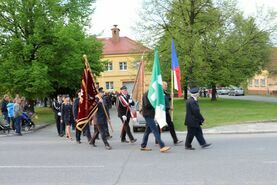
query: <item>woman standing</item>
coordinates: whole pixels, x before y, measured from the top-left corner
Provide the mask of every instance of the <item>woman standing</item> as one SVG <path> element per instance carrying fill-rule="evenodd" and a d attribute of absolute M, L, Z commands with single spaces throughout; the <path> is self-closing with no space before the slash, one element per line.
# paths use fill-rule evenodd
<path fill-rule="evenodd" d="M 70 131 L 73 118 L 72 105 L 70 103 L 70 99 L 67 95 L 67 97 L 65 97 L 64 102 L 62 105 L 61 110 L 61 122 L 65 124 L 66 126 L 66 137 L 71 139 L 72 141 L 71 132 L 72 131 Z"/>
<path fill-rule="evenodd" d="M 14 113 L 15 123 L 15 127 L 17 135 L 21 136 L 22 135 L 21 132 L 21 116 L 23 112 L 23 107 L 21 105 L 21 100 L 20 98 L 16 98 L 14 106 Z"/>

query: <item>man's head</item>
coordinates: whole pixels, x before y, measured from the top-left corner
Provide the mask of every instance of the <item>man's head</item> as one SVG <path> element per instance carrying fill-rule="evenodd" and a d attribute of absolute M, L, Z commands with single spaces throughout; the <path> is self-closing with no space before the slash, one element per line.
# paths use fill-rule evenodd
<path fill-rule="evenodd" d="M 191 96 L 196 97 L 200 96 L 199 95 L 199 88 L 198 87 L 194 87 L 190 89 Z"/>
<path fill-rule="evenodd" d="M 102 88 L 101 86 L 98 90 L 100 96 L 102 97 L 104 94 L 103 86 Z"/>
<path fill-rule="evenodd" d="M 163 90 L 165 90 L 166 91 L 168 87 L 167 82 L 163 81 Z"/>
<path fill-rule="evenodd" d="M 122 86 L 120 89 L 122 94 L 125 95 L 129 94 L 128 93 L 127 88 L 126 86 Z"/>
<path fill-rule="evenodd" d="M 4 99 L 5 101 L 9 101 L 9 96 L 8 95 L 4 95 Z"/>

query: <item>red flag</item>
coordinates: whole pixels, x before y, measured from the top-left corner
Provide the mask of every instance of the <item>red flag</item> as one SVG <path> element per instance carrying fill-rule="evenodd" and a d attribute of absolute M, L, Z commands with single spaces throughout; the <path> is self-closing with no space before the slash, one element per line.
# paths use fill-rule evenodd
<path fill-rule="evenodd" d="M 82 79 L 81 86 L 81 96 L 79 101 L 78 118 L 77 122 L 76 127 L 78 130 L 82 131 L 86 124 L 90 121 L 97 110 L 97 104 L 95 96 L 98 94 L 94 81 L 89 64 L 85 56 L 84 55 L 85 61 L 85 66 Z"/>

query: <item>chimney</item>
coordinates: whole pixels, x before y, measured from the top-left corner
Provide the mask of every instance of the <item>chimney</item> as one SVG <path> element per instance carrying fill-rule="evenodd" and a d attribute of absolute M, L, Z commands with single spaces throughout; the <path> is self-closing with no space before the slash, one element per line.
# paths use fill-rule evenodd
<path fill-rule="evenodd" d="M 119 36 L 120 29 L 116 27 L 119 25 L 112 25 L 115 26 L 111 29 L 112 31 L 112 41 L 114 42 L 118 42 L 120 37 Z"/>

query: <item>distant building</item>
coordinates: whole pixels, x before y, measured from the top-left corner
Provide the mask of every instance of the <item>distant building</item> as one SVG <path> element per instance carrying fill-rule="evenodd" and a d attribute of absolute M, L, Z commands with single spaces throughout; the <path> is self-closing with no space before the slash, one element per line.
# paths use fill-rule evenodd
<path fill-rule="evenodd" d="M 248 80 L 248 94 L 268 95 L 277 95 L 277 47 L 273 47 L 272 50 L 271 60 L 265 70 L 262 70 L 260 74 L 256 75 L 251 79 Z"/>
<path fill-rule="evenodd" d="M 141 62 L 141 57 L 145 54 L 150 51 L 150 49 L 135 41 L 127 37 L 119 37 L 120 29 L 115 25 L 111 30 L 112 32 L 112 38 L 104 38 L 98 39 L 104 44 L 103 51 L 103 56 L 102 61 L 108 61 L 106 66 L 106 70 L 98 77 L 97 77 L 96 81 L 99 87 L 103 87 L 105 91 L 119 91 L 120 87 L 124 85 L 127 86 L 129 93 L 131 93 L 137 73 L 140 60 Z M 150 74 L 145 75 L 145 86 L 147 87 L 150 82 Z"/>

